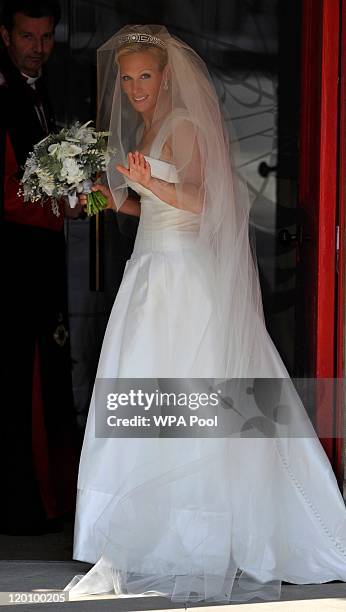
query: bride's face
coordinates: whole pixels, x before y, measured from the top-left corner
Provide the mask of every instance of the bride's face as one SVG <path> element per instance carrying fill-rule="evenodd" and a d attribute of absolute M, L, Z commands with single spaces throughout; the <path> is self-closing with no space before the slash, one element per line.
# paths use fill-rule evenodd
<path fill-rule="evenodd" d="M 142 51 L 121 56 L 119 59 L 120 71 L 120 76 L 123 90 L 128 97 L 131 104 L 135 110 L 152 119 L 154 113 L 158 96 L 160 89 L 163 76 L 163 72 L 160 68 L 159 61 L 155 54 L 149 51 Z"/>

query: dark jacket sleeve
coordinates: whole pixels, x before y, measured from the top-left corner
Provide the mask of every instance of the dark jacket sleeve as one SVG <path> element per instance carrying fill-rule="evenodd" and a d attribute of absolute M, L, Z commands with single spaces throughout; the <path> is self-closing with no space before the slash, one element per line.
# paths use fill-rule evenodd
<path fill-rule="evenodd" d="M 9 106 L 11 102 L 11 97 L 5 81 L 0 72 L 0 90 L 1 140 L 1 159 L 0 166 L 2 213 L 3 218 L 7 221 L 59 231 L 63 228 L 64 209 L 61 203 L 60 208 L 60 215 L 58 218 L 53 212 L 50 202 L 39 203 L 24 202 L 23 197 L 18 195 L 20 184 L 19 179 L 21 172 L 12 141 L 11 140 L 11 119 L 12 115 Z"/>

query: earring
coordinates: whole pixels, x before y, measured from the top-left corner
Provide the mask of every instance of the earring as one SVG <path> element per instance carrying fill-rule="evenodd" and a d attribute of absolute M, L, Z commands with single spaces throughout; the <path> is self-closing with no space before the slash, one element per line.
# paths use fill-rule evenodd
<path fill-rule="evenodd" d="M 165 79 L 163 87 L 165 91 L 166 90 L 167 92 L 168 88 L 168 79 Z"/>

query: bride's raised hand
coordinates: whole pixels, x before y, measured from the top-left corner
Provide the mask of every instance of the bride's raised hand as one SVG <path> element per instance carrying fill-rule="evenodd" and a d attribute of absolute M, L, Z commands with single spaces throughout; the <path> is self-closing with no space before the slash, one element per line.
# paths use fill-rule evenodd
<path fill-rule="evenodd" d="M 136 152 L 128 154 L 128 170 L 123 166 L 117 164 L 116 169 L 130 180 L 134 182 L 138 183 L 144 187 L 148 188 L 151 180 L 151 169 L 150 165 L 145 158 L 143 154 L 136 151 Z"/>

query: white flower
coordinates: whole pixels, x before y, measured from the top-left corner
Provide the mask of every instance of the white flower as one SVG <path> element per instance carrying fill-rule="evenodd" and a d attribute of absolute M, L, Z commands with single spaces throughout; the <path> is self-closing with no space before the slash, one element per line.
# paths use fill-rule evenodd
<path fill-rule="evenodd" d="M 83 171 L 79 166 L 75 159 L 71 158 L 67 158 L 63 160 L 63 166 L 61 172 L 61 178 L 69 184 L 77 184 L 81 182 L 85 177 Z"/>
<path fill-rule="evenodd" d="M 76 139 L 80 140 L 82 143 L 87 144 L 91 144 L 96 142 L 97 138 L 92 128 L 86 128 L 82 126 L 82 127 L 77 130 L 75 135 Z"/>
<path fill-rule="evenodd" d="M 39 185 L 44 192 L 49 196 L 51 196 L 55 187 L 54 177 L 47 171 L 40 168 L 38 168 L 36 173 L 39 180 Z"/>
<path fill-rule="evenodd" d="M 62 161 L 66 158 L 72 158 L 78 155 L 82 152 L 82 148 L 80 146 L 70 143 L 72 142 L 63 141 L 60 145 L 57 154 L 58 159 Z"/>
<path fill-rule="evenodd" d="M 54 154 L 58 152 L 60 148 L 60 144 L 58 143 L 54 143 L 48 147 L 48 150 L 49 154 L 53 156 Z"/>
<path fill-rule="evenodd" d="M 70 141 L 77 141 L 82 145 L 86 145 L 94 143 L 97 141 L 97 135 L 93 127 L 89 127 L 92 122 L 89 121 L 81 126 L 77 121 L 70 129 L 68 135 L 66 139 Z"/>
<path fill-rule="evenodd" d="M 82 152 L 82 148 L 77 145 L 67 141 L 63 141 L 60 143 L 55 143 L 51 144 L 48 148 L 48 153 L 53 156 L 56 156 L 58 160 L 62 161 L 66 158 L 70 158 L 74 157 L 78 155 Z"/>

